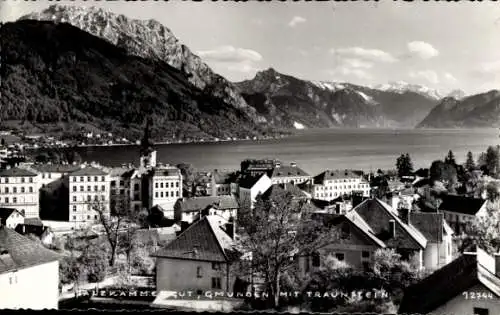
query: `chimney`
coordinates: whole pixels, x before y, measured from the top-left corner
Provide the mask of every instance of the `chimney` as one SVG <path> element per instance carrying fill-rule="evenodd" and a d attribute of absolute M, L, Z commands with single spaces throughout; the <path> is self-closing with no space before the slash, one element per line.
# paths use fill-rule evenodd
<path fill-rule="evenodd" d="M 402 207 L 398 209 L 399 215 L 399 216 L 404 223 L 408 225 L 411 223 L 410 218 L 410 209 L 409 209 L 406 207 Z"/>
<path fill-rule="evenodd" d="M 500 252 L 499 252 L 495 254 L 494 253 L 495 263 L 495 275 L 500 278 Z"/>
<path fill-rule="evenodd" d="M 396 227 L 395 220 L 389 220 L 389 231 L 392 238 L 395 238 L 396 234 Z"/>

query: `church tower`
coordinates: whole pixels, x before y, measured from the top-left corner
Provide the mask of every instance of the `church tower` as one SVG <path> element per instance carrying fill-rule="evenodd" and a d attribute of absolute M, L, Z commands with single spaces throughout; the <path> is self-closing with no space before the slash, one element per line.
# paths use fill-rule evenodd
<path fill-rule="evenodd" d="M 140 166 L 146 168 L 152 167 L 156 167 L 156 152 L 150 139 L 150 132 L 151 118 L 147 118 L 146 123 L 144 135 L 140 145 Z"/>

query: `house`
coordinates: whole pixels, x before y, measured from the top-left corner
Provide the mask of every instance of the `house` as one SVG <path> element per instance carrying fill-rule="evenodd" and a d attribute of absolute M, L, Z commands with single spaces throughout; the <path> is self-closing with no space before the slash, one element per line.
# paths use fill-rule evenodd
<path fill-rule="evenodd" d="M 200 293 L 206 291 L 217 290 L 232 291 L 235 279 L 230 270 L 230 266 L 238 256 L 234 248 L 233 240 L 219 225 L 213 216 L 206 216 L 193 224 L 167 245 L 152 256 L 156 258 L 156 279 L 157 295 L 163 291 L 190 291 Z"/>
<path fill-rule="evenodd" d="M 141 186 L 141 180 L 133 180 L 138 177 L 138 171 L 130 166 L 119 167 L 106 169 L 110 177 L 110 208 L 112 214 L 122 211 L 129 211 L 137 213 L 142 209 Z"/>
<path fill-rule="evenodd" d="M 93 166 L 84 166 L 78 170 L 70 173 L 68 177 L 69 183 L 69 222 L 75 223 L 75 229 L 83 228 L 90 225 L 95 224 L 99 221 L 99 211 L 101 211 L 104 216 L 110 216 L 110 179 L 109 174 L 100 168 Z M 96 210 L 96 206 L 101 209 L 98 211 Z"/>
<path fill-rule="evenodd" d="M 250 210 L 248 209 L 253 209 L 254 204 L 258 195 L 263 193 L 269 189 L 272 185 L 272 181 L 266 174 L 256 175 L 257 176 L 248 175 L 240 178 L 238 185 L 238 191 L 237 195 L 241 209 Z"/>
<path fill-rule="evenodd" d="M 368 199 L 363 202 L 344 215 L 334 217 L 330 224 L 340 232 L 340 240 L 321 249 L 318 255 L 311 262 L 307 261 L 303 262 L 306 271 L 314 267 L 318 267 L 321 256 L 334 255 L 337 259 L 345 261 L 355 268 L 366 269 L 370 267 L 374 252 L 379 249 L 393 248 L 400 254 L 403 260 L 412 261 L 418 268 L 435 269 L 451 261 L 451 229 L 446 226 L 442 214 L 428 214 L 415 213 L 407 209 L 399 209 L 399 214 L 387 204 L 377 199 Z M 311 257 L 303 259 L 310 260 Z"/>
<path fill-rule="evenodd" d="M 398 313 L 413 313 L 438 315 L 442 314 L 469 315 L 473 314 L 482 315 L 489 315 L 500 314 L 500 255 L 491 256 L 478 247 L 475 252 L 467 252 L 414 285 L 406 289 Z"/>
<path fill-rule="evenodd" d="M 252 177 L 257 177 L 263 174 L 265 174 L 271 179 L 273 184 L 280 184 L 287 183 L 298 184 L 303 183 L 311 179 L 311 176 L 297 166 L 295 162 L 290 163 L 290 165 L 284 165 L 282 162 L 275 159 L 249 159 L 241 162 L 241 173 L 244 175 L 249 175 Z"/>
<path fill-rule="evenodd" d="M 240 207 L 235 196 L 220 196 L 214 197 L 210 196 L 187 198 L 178 200 L 175 206 L 175 213 L 174 217 L 176 221 L 182 221 L 190 223 L 206 215 L 216 215 L 221 217 L 227 222 L 237 219 L 237 213 Z"/>
<path fill-rule="evenodd" d="M 310 204 L 316 209 L 315 212 L 320 213 L 339 214 L 344 214 L 353 209 L 353 205 L 351 200 L 345 200 L 341 197 L 329 201 L 314 199 L 310 199 Z"/>
<path fill-rule="evenodd" d="M 27 235 L 31 234 L 37 236 L 41 240 L 42 244 L 49 246 L 53 244 L 54 237 L 54 233 L 50 227 L 45 225 L 39 218 L 26 218 L 22 224 L 18 224 L 15 229 L 16 232 L 23 235 Z"/>
<path fill-rule="evenodd" d="M 261 195 L 264 200 L 273 200 L 274 196 L 283 192 L 287 193 L 291 195 L 293 201 L 298 202 L 303 201 L 301 202 L 306 202 L 310 200 L 307 194 L 303 191 L 297 186 L 290 183 L 286 183 L 282 184 L 274 184 Z"/>
<path fill-rule="evenodd" d="M 165 210 L 164 216 L 172 220 L 174 217 L 174 206 L 178 199 L 182 198 L 182 186 L 183 178 L 180 169 L 174 166 L 158 164 L 157 166 L 150 169 L 144 178 L 143 185 L 143 189 L 147 194 L 147 198 L 146 208 L 150 209 L 155 206 L 159 206 Z"/>
<path fill-rule="evenodd" d="M 361 192 L 364 197 L 370 197 L 370 184 L 364 180 L 361 174 L 358 173 L 351 170 L 327 170 L 314 177 L 313 182 L 313 196 L 315 199 L 328 200 L 332 200 L 345 195 L 350 195 L 354 192 Z"/>
<path fill-rule="evenodd" d="M 57 309 L 59 300 L 59 262 L 60 256 L 54 252 L 45 248 L 40 244 L 2 225 L 0 228 L 0 290 L 1 294 L 0 303 L 0 309 L 32 309 L 36 310 L 47 309 Z"/>
<path fill-rule="evenodd" d="M 17 167 L 8 169 L 0 170 L 0 207 L 14 208 L 24 214 L 25 217 L 39 217 L 39 193 L 38 174 L 32 171 Z"/>
<path fill-rule="evenodd" d="M 19 211 L 13 208 L 0 208 L 0 221 L 1 219 L 0 225 L 5 226 L 11 229 L 15 229 L 19 224 L 23 224 L 25 219 L 23 214 Z"/>
<path fill-rule="evenodd" d="M 442 202 L 439 206 L 439 211 L 443 213 L 446 221 L 453 229 L 456 235 L 464 234 L 467 225 L 476 220 L 476 218 L 486 215 L 486 200 L 479 198 L 475 198 L 456 195 L 449 194 L 441 197 Z"/>
<path fill-rule="evenodd" d="M 236 180 L 236 174 L 229 172 L 225 173 L 215 170 L 211 175 L 210 195 L 212 196 L 231 195 L 231 183 Z"/>

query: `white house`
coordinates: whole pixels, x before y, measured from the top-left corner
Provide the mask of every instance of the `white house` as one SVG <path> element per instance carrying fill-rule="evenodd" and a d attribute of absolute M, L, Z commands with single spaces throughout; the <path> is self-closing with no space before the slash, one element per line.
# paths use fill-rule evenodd
<path fill-rule="evenodd" d="M 465 253 L 447 265 L 439 269 L 418 283 L 406 289 L 398 313 L 412 313 L 439 315 L 443 314 L 464 315 L 493 315 L 500 314 L 500 253 L 493 256 L 478 248 L 476 252 Z"/>
<path fill-rule="evenodd" d="M 29 239 L 4 226 L 0 226 L 0 290 L 1 294 L 0 303 L 0 309 L 31 309 L 35 310 L 48 309 L 58 309 L 59 295 L 59 255 L 45 248 L 40 244 Z"/>
<path fill-rule="evenodd" d="M 0 221 L 1 219 L 0 225 L 5 226 L 11 229 L 15 229 L 18 225 L 23 224 L 25 219 L 23 214 L 17 210 L 13 208 L 0 208 Z"/>
<path fill-rule="evenodd" d="M 271 179 L 265 174 L 254 176 L 246 176 L 240 179 L 239 183 L 238 192 L 238 197 L 241 209 L 252 209 L 256 200 L 256 197 L 260 194 L 262 194 L 266 191 L 271 187 L 273 183 Z"/>
<path fill-rule="evenodd" d="M 351 170 L 327 170 L 314 177 L 313 192 L 313 198 L 321 200 L 332 200 L 344 195 L 349 195 L 355 192 L 361 192 L 363 197 L 370 197 L 370 187 L 369 183 L 365 181 L 361 175 Z"/>
<path fill-rule="evenodd" d="M 148 208 L 151 208 L 155 206 L 159 206 L 165 211 L 164 216 L 170 219 L 173 219 L 174 211 L 174 206 L 178 199 L 182 197 L 182 187 L 183 180 L 181 172 L 177 167 L 166 165 L 159 165 L 159 166 L 152 168 L 147 177 L 147 183 L 149 194 L 149 199 Z"/>
<path fill-rule="evenodd" d="M 4 170 L 0 170 L 0 207 L 7 207 L 16 209 L 25 215 L 25 217 L 39 217 L 39 175 L 32 171 L 21 168 L 11 168 Z"/>
<path fill-rule="evenodd" d="M 190 223 L 204 216 L 209 215 L 217 216 L 221 217 L 224 221 L 228 222 L 231 220 L 236 220 L 238 211 L 240 206 L 235 196 L 229 196 L 225 195 L 216 197 L 210 196 L 197 197 L 182 199 L 178 200 L 174 208 L 175 213 L 174 217 L 176 221 L 182 221 Z"/>
<path fill-rule="evenodd" d="M 480 198 L 475 198 L 449 194 L 441 197 L 442 202 L 439 206 L 439 211 L 445 214 L 444 215 L 445 219 L 452 228 L 457 236 L 464 233 L 467 225 L 474 221 L 481 216 L 487 215 L 486 207 L 487 201 Z"/>

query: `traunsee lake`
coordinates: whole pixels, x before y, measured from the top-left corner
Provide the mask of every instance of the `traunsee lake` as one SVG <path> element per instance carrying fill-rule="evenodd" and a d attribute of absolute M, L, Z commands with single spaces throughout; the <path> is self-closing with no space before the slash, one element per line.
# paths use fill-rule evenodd
<path fill-rule="evenodd" d="M 294 162 L 312 176 L 326 169 L 344 169 L 349 168 L 371 170 L 395 168 L 395 161 L 400 154 L 408 152 L 412 157 L 415 167 L 429 167 L 431 162 L 437 159 L 443 159 L 450 148 L 455 154 L 458 163 L 463 163 L 468 151 L 472 151 L 476 160 L 479 153 L 485 151 L 489 145 L 500 145 L 499 131 L 495 129 L 423 130 L 351 129 L 311 129 L 294 131 L 293 135 L 286 138 L 273 140 L 178 144 L 156 145 L 158 162 L 173 164 L 182 163 L 191 163 L 196 169 L 207 170 L 217 169 L 222 170 L 238 169 L 241 161 L 246 158 L 278 158 L 285 163 Z M 91 147 L 79 148 L 79 152 L 85 161 L 94 161 L 111 166 L 118 166 L 124 163 L 138 164 L 139 146 L 109 146 L 107 147 Z"/>

